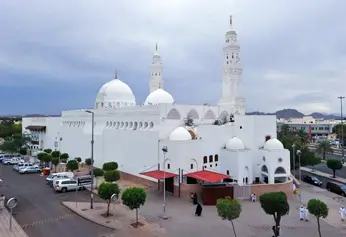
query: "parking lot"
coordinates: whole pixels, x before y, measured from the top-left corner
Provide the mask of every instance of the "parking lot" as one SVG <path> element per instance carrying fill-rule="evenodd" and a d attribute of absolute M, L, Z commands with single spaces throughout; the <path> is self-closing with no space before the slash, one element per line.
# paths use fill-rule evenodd
<path fill-rule="evenodd" d="M 0 177 L 3 181 L 0 185 L 0 192 L 8 198 L 12 197 L 16 197 L 18 201 L 18 205 L 13 211 L 15 218 L 29 236 L 30 237 L 62 237 L 74 237 L 78 236 L 85 237 L 95 237 L 110 233 L 110 230 L 94 224 L 76 215 L 72 212 L 61 205 L 61 201 L 86 201 L 90 200 L 90 193 L 87 191 L 60 193 L 55 193 L 52 188 L 45 184 L 45 177 L 38 174 L 20 174 L 12 169 L 12 165 L 0 165 Z M 96 196 L 94 196 L 95 201 L 102 201 Z"/>

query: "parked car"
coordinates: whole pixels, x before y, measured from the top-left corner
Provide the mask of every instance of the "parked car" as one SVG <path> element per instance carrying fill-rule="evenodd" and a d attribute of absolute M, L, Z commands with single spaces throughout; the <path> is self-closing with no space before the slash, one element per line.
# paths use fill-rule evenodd
<path fill-rule="evenodd" d="M 59 173 L 54 173 L 49 175 L 46 179 L 46 184 L 48 184 L 52 186 L 55 179 L 55 181 L 58 179 L 72 179 L 74 176 L 75 175 L 71 172 L 61 172 Z"/>
<path fill-rule="evenodd" d="M 322 186 L 323 182 L 318 179 L 317 177 L 309 175 L 307 175 L 303 177 L 303 181 L 312 185 L 320 187 Z"/>
<path fill-rule="evenodd" d="M 23 163 L 26 162 L 22 159 L 18 157 L 13 157 L 15 158 L 5 159 L 4 158 L 3 164 L 8 165 L 15 165 L 19 163 Z"/>
<path fill-rule="evenodd" d="M 26 167 L 19 169 L 19 173 L 22 174 L 35 173 L 39 173 L 42 171 L 37 167 L 31 166 L 27 166 L 29 167 Z"/>
<path fill-rule="evenodd" d="M 61 179 L 54 181 L 53 189 L 57 192 L 65 192 L 70 191 L 81 190 L 84 188 L 81 186 L 79 186 L 77 180 L 71 179 Z"/>
<path fill-rule="evenodd" d="M 346 185 L 344 184 L 342 184 L 334 182 L 327 182 L 326 187 L 327 190 L 329 191 L 343 196 L 346 197 Z"/>
<path fill-rule="evenodd" d="M 13 166 L 13 170 L 18 171 L 23 168 L 28 167 L 34 167 L 39 168 L 39 166 L 34 164 L 28 163 L 22 163 L 22 162 L 18 164 Z"/>

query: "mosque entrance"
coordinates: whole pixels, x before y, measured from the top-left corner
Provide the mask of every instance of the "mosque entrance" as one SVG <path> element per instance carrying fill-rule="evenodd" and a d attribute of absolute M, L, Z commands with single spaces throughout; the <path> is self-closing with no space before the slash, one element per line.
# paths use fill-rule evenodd
<path fill-rule="evenodd" d="M 165 181 L 165 190 L 168 192 L 174 193 L 174 177 L 170 177 L 172 178 L 166 178 Z"/>

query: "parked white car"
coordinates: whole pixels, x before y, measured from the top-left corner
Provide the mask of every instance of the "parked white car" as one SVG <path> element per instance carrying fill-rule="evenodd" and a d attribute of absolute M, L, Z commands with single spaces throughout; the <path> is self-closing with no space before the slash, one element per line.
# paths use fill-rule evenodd
<path fill-rule="evenodd" d="M 84 188 L 80 186 L 78 186 L 77 180 L 71 179 L 58 179 L 60 180 L 55 180 L 53 184 L 53 187 L 56 192 L 65 192 L 70 191 L 81 190 Z"/>
<path fill-rule="evenodd" d="M 15 165 L 20 163 L 24 163 L 25 161 L 19 157 L 15 157 L 13 158 L 4 160 L 3 164 L 8 165 Z"/>
<path fill-rule="evenodd" d="M 54 173 L 50 175 L 46 178 L 46 183 L 50 185 L 53 185 L 54 182 L 59 179 L 72 179 L 74 176 L 75 175 L 71 172 L 62 172 L 60 173 Z"/>
<path fill-rule="evenodd" d="M 13 166 L 13 170 L 18 171 L 23 168 L 28 167 L 34 167 L 38 169 L 39 167 L 40 166 L 30 163 L 21 163 L 23 162 L 19 163 L 18 164 Z"/>

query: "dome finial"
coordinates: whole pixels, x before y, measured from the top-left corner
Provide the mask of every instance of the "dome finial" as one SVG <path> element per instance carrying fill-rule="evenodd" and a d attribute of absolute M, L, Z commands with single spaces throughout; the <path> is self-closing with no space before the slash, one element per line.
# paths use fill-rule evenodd
<path fill-rule="evenodd" d="M 231 27 L 233 22 L 232 15 L 230 15 L 230 18 L 229 21 Z"/>
<path fill-rule="evenodd" d="M 117 70 L 115 70 L 114 79 L 118 79 L 118 75 Z"/>
<path fill-rule="evenodd" d="M 158 51 L 158 43 L 156 43 L 156 47 L 155 50 Z"/>

